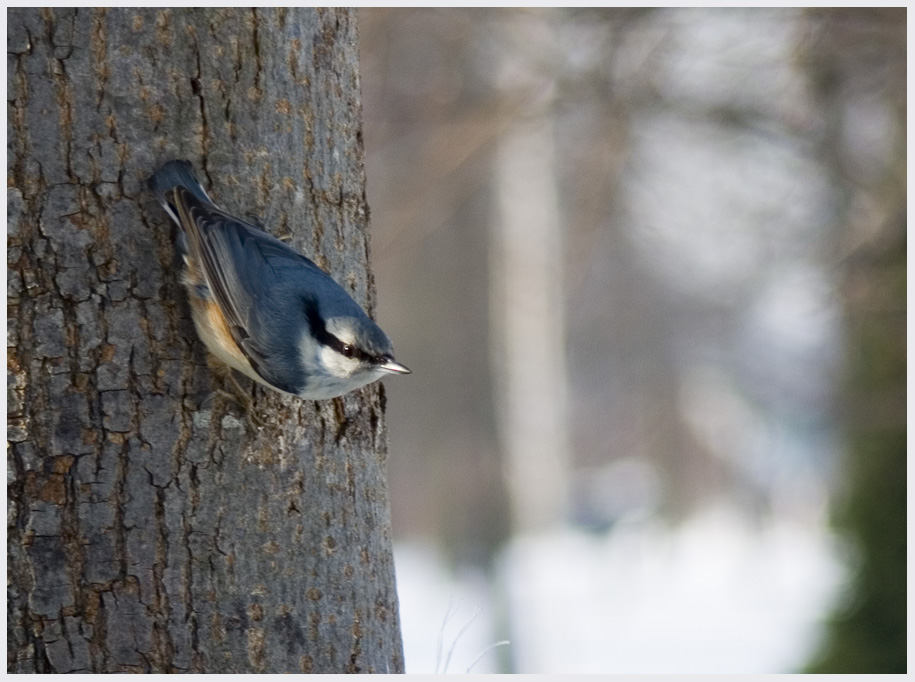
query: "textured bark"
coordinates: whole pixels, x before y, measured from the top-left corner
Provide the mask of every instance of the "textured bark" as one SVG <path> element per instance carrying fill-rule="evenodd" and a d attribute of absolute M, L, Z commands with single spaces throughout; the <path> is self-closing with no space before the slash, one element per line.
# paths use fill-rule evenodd
<path fill-rule="evenodd" d="M 173 228 L 142 184 L 162 161 L 191 158 L 213 198 L 233 213 L 253 213 L 335 276 L 371 312 L 375 298 L 370 274 L 354 14 L 348 11 L 276 10 L 8 9 L 8 458 L 8 670 L 18 672 L 132 671 L 265 672 L 400 672 L 403 668 L 384 473 L 387 442 L 382 388 L 377 384 L 335 401 L 307 402 L 252 388 L 263 429 L 250 426 L 239 406 L 218 396 L 178 281 Z"/>

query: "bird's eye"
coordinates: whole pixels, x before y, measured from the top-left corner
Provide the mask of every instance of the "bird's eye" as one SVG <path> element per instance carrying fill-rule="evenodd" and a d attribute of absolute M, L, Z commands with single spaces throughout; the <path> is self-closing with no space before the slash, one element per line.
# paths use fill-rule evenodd
<path fill-rule="evenodd" d="M 354 357 L 356 351 L 355 347 L 351 344 L 344 344 L 342 349 L 344 357 L 350 358 Z"/>

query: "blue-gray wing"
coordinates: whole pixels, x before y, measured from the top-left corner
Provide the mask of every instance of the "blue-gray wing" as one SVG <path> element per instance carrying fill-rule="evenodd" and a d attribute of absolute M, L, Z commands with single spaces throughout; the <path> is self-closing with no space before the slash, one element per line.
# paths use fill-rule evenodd
<path fill-rule="evenodd" d="M 179 187 L 175 191 L 176 204 L 187 239 L 190 255 L 199 262 L 213 296 L 225 318 L 233 338 L 255 370 L 264 380 L 282 390 L 294 394 L 304 385 L 306 378 L 296 353 L 298 324 L 294 311 L 278 308 L 276 299 L 288 294 L 289 283 L 301 278 L 303 269 L 312 270 L 320 279 L 328 276 L 309 260 L 258 228 L 226 213 Z M 287 306 L 295 302 L 283 301 Z"/>

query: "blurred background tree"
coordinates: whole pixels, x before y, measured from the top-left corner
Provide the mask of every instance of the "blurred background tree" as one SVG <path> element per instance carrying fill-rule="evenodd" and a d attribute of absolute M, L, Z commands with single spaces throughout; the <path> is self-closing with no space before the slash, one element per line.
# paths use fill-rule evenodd
<path fill-rule="evenodd" d="M 906 118 L 906 14 L 904 9 L 873 9 L 812 11 L 809 65 L 830 123 L 822 144 L 823 153 L 846 197 L 838 227 L 842 238 L 843 295 L 848 350 L 842 421 L 847 438 L 844 483 L 839 492 L 834 515 L 836 526 L 852 544 L 852 581 L 828 627 L 828 637 L 808 671 L 812 672 L 871 673 L 906 673 L 906 249 L 906 148 L 903 135 L 886 149 L 880 144 L 879 125 L 903 129 Z"/>

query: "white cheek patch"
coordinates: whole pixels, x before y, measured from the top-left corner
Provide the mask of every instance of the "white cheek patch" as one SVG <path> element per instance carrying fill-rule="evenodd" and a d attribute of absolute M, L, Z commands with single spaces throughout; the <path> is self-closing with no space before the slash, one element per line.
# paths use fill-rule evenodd
<path fill-rule="evenodd" d="M 359 367 L 359 363 L 357 359 L 353 358 L 347 358 L 328 347 L 321 347 L 319 350 L 321 361 L 326 371 L 332 375 L 341 378 L 346 378 L 352 375 Z"/>

